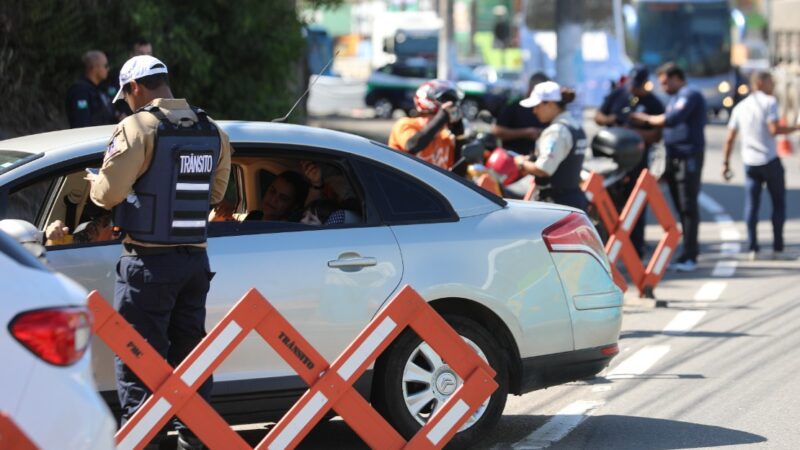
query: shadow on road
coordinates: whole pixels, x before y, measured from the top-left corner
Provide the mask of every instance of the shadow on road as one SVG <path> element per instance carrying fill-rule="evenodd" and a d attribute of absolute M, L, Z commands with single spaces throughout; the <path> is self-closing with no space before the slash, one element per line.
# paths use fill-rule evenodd
<path fill-rule="evenodd" d="M 676 332 L 649 330 L 632 330 L 628 331 L 623 331 L 620 335 L 620 340 L 625 339 L 634 339 L 649 338 L 657 336 L 673 336 L 688 337 L 711 338 L 723 338 L 754 337 L 765 337 L 763 336 L 755 336 L 747 333 L 725 332 L 710 332 L 700 331 Z"/>
<path fill-rule="evenodd" d="M 746 432 L 722 427 L 671 420 L 617 415 L 591 416 L 579 426 L 580 433 L 574 431 L 564 439 L 548 447 L 552 449 L 574 449 L 572 448 L 651 450 L 684 449 L 761 443 L 767 441 L 766 437 Z M 475 448 L 490 449 L 510 448 L 529 434 L 524 431 L 539 428 L 550 417 L 530 415 L 532 416 L 503 416 L 498 427 L 504 433 L 494 432 Z M 528 448 L 539 448 L 534 445 Z"/>

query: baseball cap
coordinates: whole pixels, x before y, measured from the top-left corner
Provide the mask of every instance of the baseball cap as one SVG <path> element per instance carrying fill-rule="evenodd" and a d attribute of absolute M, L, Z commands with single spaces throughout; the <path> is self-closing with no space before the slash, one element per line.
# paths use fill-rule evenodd
<path fill-rule="evenodd" d="M 649 71 L 644 65 L 638 64 L 631 69 L 628 77 L 629 81 L 633 87 L 642 87 L 646 84 L 649 79 Z"/>
<path fill-rule="evenodd" d="M 119 89 L 111 103 L 115 103 L 123 97 L 123 86 L 132 81 L 148 76 L 161 73 L 168 73 L 166 65 L 158 59 L 150 55 L 141 55 L 130 58 L 122 67 L 119 76 Z"/>
<path fill-rule="evenodd" d="M 527 108 L 531 108 L 543 102 L 558 102 L 562 100 L 560 87 L 556 82 L 550 81 L 546 81 L 536 85 L 533 89 L 529 97 L 519 102 L 520 105 Z"/>

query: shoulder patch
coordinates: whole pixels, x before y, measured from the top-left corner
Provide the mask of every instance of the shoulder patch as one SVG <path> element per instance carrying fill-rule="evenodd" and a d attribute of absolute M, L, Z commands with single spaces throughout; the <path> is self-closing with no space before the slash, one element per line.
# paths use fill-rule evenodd
<path fill-rule="evenodd" d="M 124 129 L 120 127 L 115 132 L 108 144 L 104 156 L 104 160 L 108 160 L 115 155 L 128 149 L 128 143 L 124 131 Z"/>
<path fill-rule="evenodd" d="M 88 109 L 88 101 L 85 99 L 79 99 L 77 102 L 77 109 Z"/>
<path fill-rule="evenodd" d="M 687 98 L 685 97 L 679 97 L 675 103 L 675 109 L 680 110 L 684 108 L 687 102 Z"/>

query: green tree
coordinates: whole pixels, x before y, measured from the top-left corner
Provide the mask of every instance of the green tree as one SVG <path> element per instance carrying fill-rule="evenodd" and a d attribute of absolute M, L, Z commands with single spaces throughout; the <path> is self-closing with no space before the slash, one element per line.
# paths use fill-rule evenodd
<path fill-rule="evenodd" d="M 128 56 L 127 42 L 135 36 L 143 36 L 152 42 L 155 55 L 168 65 L 174 94 L 206 109 L 213 117 L 220 119 L 269 120 L 284 115 L 304 89 L 308 79 L 305 69 L 305 42 L 295 0 L 239 0 L 235 2 L 220 0 L 195 0 L 191 2 L 168 2 L 156 0 L 4 0 L 0 5 L 0 114 L 0 134 L 13 135 L 64 128 L 66 124 L 63 101 L 67 88 L 81 74 L 80 57 L 86 50 L 99 49 L 106 52 L 112 64 L 118 68 Z M 316 0 L 303 3 L 314 8 L 336 5 L 342 0 Z M 291 115 L 290 121 L 302 121 L 302 112 Z"/>

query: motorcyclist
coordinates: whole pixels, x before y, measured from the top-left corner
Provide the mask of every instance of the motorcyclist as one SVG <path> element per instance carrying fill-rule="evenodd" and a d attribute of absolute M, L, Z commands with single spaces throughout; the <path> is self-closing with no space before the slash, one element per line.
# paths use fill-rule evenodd
<path fill-rule="evenodd" d="M 445 80 L 430 80 L 417 89 L 414 99 L 415 106 L 418 116 L 401 118 L 392 128 L 388 144 L 392 148 L 410 153 L 444 169 L 450 169 L 462 175 L 466 170 L 466 164 L 456 168 L 452 166 L 460 159 L 461 149 L 465 139 L 465 126 L 460 107 L 463 94 L 453 82 Z"/>
<path fill-rule="evenodd" d="M 514 159 L 522 172 L 534 175 L 537 189 L 536 200 L 568 205 L 586 211 L 588 201 L 580 188 L 580 174 L 587 146 L 586 136 L 581 126 L 566 109 L 566 105 L 575 99 L 575 90 L 560 87 L 556 82 L 548 81 L 537 85 L 529 97 L 519 103 L 524 107 L 533 108 L 533 113 L 544 123 L 551 123 L 542 133 L 537 141 L 536 160 L 531 162 L 526 154 L 518 156 Z"/>

